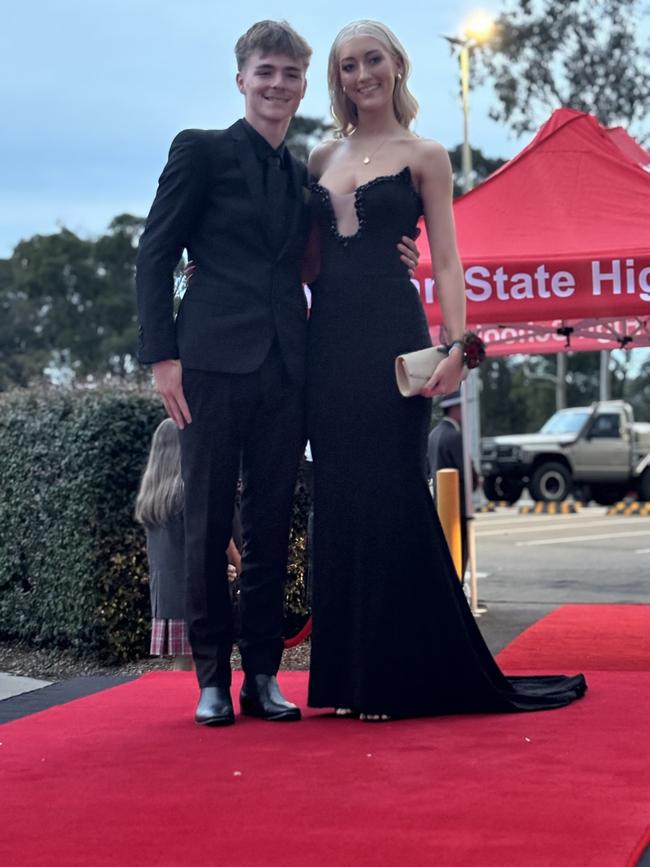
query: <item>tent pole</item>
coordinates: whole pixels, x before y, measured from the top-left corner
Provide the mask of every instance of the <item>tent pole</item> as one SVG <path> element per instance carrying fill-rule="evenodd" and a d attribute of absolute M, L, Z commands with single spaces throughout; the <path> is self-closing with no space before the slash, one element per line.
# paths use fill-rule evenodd
<path fill-rule="evenodd" d="M 610 383 L 609 360 L 609 350 L 601 350 L 600 355 L 600 378 L 599 401 L 605 401 L 609 400 L 611 396 Z"/>
<path fill-rule="evenodd" d="M 567 356 L 565 352 L 561 352 L 556 354 L 557 365 L 556 370 L 556 410 L 564 409 L 567 405 L 566 387 L 567 365 Z"/>
<path fill-rule="evenodd" d="M 474 528 L 474 516 L 472 459 L 476 449 L 480 450 L 479 380 L 477 369 L 473 369 L 469 374 L 461 390 L 462 429 L 463 447 L 463 465 L 465 508 L 467 524 L 467 539 L 469 559 L 470 579 L 470 606 L 474 615 L 478 616 L 481 612 L 478 605 L 477 570 Z"/>

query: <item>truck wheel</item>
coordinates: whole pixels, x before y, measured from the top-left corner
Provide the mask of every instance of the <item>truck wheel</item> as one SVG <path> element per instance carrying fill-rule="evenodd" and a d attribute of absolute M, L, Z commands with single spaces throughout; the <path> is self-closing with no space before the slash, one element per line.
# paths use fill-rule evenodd
<path fill-rule="evenodd" d="M 483 491 L 486 498 L 491 501 L 494 501 L 499 499 L 497 492 L 496 484 L 498 477 L 494 475 L 483 478 Z"/>
<path fill-rule="evenodd" d="M 505 477 L 498 477 L 496 483 L 498 498 L 505 501 L 511 506 L 518 501 L 522 493 L 524 486 L 522 482 L 516 479 Z"/>
<path fill-rule="evenodd" d="M 646 502 L 650 502 L 650 467 L 647 467 L 643 472 L 639 480 L 638 487 L 638 491 L 639 499 Z"/>
<path fill-rule="evenodd" d="M 495 475 L 487 476 L 483 481 L 483 491 L 486 498 L 491 501 L 497 501 L 504 500 L 511 506 L 519 499 L 523 490 L 523 483 L 516 479 Z"/>
<path fill-rule="evenodd" d="M 548 462 L 540 465 L 532 474 L 529 485 L 529 490 L 533 499 L 537 501 L 560 502 L 566 499 L 571 490 L 572 484 L 571 476 L 565 465 L 557 462 Z"/>
<path fill-rule="evenodd" d="M 594 484 L 592 487 L 592 495 L 593 499 L 598 505 L 605 506 L 609 506 L 618 502 L 624 498 L 627 492 L 627 487 L 614 484 Z"/>

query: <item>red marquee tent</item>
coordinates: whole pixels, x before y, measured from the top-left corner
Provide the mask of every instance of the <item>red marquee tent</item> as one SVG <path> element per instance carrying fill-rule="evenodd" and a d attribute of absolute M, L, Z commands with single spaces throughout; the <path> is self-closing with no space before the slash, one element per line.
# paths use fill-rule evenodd
<path fill-rule="evenodd" d="M 650 168 L 650 153 L 642 147 L 620 126 L 618 127 L 606 128 L 605 131 L 609 137 L 619 148 L 633 163 L 637 163 L 646 168 Z"/>
<path fill-rule="evenodd" d="M 620 128 L 606 129 L 592 116 L 568 109 L 557 110 L 526 148 L 476 188 L 455 201 L 454 208 L 459 249 L 465 272 L 469 324 L 479 326 L 497 352 L 558 352 L 568 343 L 557 331 L 571 329 L 571 348 L 608 348 L 622 345 L 623 338 L 629 347 L 650 345 L 650 174 L 642 165 L 650 162 L 650 155 Z M 425 231 L 418 242 L 422 256 L 415 276 L 432 331 L 442 319 L 431 274 L 431 258 Z M 496 332 L 506 326 L 511 329 L 504 335 Z"/>

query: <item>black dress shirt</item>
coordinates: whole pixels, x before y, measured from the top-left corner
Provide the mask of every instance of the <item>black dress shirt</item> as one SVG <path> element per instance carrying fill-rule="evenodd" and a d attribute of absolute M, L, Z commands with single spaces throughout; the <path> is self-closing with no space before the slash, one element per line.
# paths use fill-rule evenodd
<path fill-rule="evenodd" d="M 252 145 L 257 158 L 261 165 L 264 178 L 264 186 L 267 203 L 267 224 L 271 230 L 274 248 L 279 251 L 283 245 L 286 238 L 289 209 L 288 197 L 289 193 L 289 165 L 287 148 L 284 142 L 276 149 L 244 118 L 242 123 Z"/>

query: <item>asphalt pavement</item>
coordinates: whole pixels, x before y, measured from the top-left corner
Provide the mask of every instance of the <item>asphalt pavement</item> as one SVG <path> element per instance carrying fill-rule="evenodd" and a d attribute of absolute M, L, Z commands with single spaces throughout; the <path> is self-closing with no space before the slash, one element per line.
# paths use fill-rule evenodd
<path fill-rule="evenodd" d="M 478 573 L 478 596 L 489 610 L 479 618 L 479 625 L 493 653 L 497 653 L 522 631 L 547 613 L 563 604 L 596 603 L 650 603 L 650 516 L 628 515 L 608 515 L 604 507 L 583 507 L 575 514 L 520 514 L 518 508 L 521 504 L 476 516 L 475 527 Z"/>

